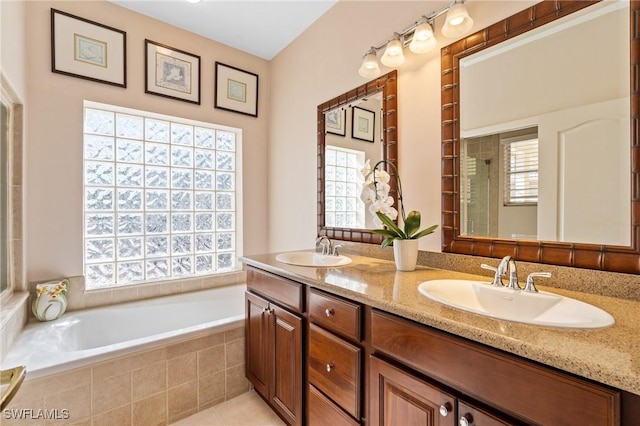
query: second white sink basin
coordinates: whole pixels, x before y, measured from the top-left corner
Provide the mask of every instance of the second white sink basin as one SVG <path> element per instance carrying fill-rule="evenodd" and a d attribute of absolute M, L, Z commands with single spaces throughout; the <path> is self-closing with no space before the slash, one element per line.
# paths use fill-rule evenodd
<path fill-rule="evenodd" d="M 318 267 L 328 267 L 343 266 L 349 264 L 352 260 L 348 257 L 341 255 L 325 255 L 313 252 L 287 252 L 285 253 L 281 253 L 276 256 L 276 260 L 283 263 L 299 266 Z"/>
<path fill-rule="evenodd" d="M 541 291 L 534 293 L 493 286 L 489 283 L 476 281 L 447 279 L 427 281 L 420 284 L 418 288 L 419 292 L 430 299 L 443 304 L 466 311 L 496 318 L 535 325 L 566 328 L 604 328 L 612 325 L 616 322 L 611 315 L 599 308 L 578 300 L 547 292 Z"/>

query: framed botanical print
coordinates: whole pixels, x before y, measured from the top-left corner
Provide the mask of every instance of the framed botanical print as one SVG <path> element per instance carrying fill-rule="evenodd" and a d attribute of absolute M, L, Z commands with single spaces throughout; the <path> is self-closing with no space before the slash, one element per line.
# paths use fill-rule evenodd
<path fill-rule="evenodd" d="M 153 94 L 169 98 L 200 104 L 200 57 L 190 53 L 149 40 L 145 40 L 145 93 Z"/>
<path fill-rule="evenodd" d="M 352 138 L 362 140 L 369 142 L 374 142 L 375 113 L 372 111 L 357 107 L 352 107 Z"/>
<path fill-rule="evenodd" d="M 223 63 L 215 62 L 215 108 L 231 111 L 255 117 L 258 117 L 258 83 L 259 79 L 258 75 Z"/>
<path fill-rule="evenodd" d="M 346 109 L 342 108 L 338 108 L 325 112 L 325 132 L 341 136 L 345 136 Z"/>
<path fill-rule="evenodd" d="M 126 32 L 51 8 L 51 50 L 52 72 L 99 82 L 122 87 L 126 87 L 127 83 L 126 74 Z"/>

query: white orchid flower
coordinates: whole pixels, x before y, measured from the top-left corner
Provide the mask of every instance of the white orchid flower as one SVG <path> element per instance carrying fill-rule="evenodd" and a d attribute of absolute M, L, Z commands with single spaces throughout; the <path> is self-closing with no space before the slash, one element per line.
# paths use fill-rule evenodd
<path fill-rule="evenodd" d="M 365 204 L 369 203 L 373 203 L 376 198 L 376 193 L 374 189 L 369 186 L 364 186 L 361 193 L 360 198 Z"/>
<path fill-rule="evenodd" d="M 376 191 L 378 198 L 387 198 L 389 194 L 391 188 L 389 184 L 381 182 L 376 185 Z"/>
<path fill-rule="evenodd" d="M 360 171 L 360 172 L 366 179 L 370 175 L 372 170 L 370 162 L 370 159 L 367 159 L 364 165 Z"/>
<path fill-rule="evenodd" d="M 390 181 L 390 174 L 384 170 L 376 169 L 374 172 L 374 178 L 377 183 L 384 183 L 388 184 Z"/>

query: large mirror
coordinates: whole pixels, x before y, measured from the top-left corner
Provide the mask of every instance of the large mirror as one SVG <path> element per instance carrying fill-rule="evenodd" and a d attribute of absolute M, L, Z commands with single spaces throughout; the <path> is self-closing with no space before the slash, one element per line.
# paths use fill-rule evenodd
<path fill-rule="evenodd" d="M 639 54 L 629 41 L 635 24 L 636 1 L 562 2 L 545 1 L 443 49 L 442 61 L 443 111 L 443 251 L 497 257 L 506 255 L 528 261 L 634 273 L 640 273 L 640 260 L 636 230 L 638 212 L 632 201 L 632 185 L 637 183 L 630 147 L 635 146 L 637 136 L 631 129 L 636 106 L 629 88 L 630 65 Z"/>
<path fill-rule="evenodd" d="M 317 109 L 318 125 L 317 137 L 318 155 L 318 235 L 326 235 L 330 238 L 349 241 L 379 243 L 382 238 L 369 231 L 374 228 L 373 217 L 360 199 L 361 186 L 363 180 L 360 171 L 367 160 L 373 166 L 379 161 L 384 159 L 397 166 L 397 118 L 396 114 L 397 96 L 396 70 L 319 105 Z M 395 195 L 395 179 L 392 179 L 392 195 Z M 387 165 L 386 170 L 393 174 Z"/>

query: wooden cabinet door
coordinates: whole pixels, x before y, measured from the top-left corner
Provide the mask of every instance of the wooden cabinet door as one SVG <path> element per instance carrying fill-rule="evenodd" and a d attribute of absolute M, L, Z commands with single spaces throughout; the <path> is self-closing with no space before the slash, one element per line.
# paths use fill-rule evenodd
<path fill-rule="evenodd" d="M 271 351 L 273 357 L 272 376 L 270 381 L 271 393 L 271 401 L 274 407 L 287 421 L 291 425 L 302 425 L 302 398 L 303 392 L 302 369 L 302 354 L 303 350 L 302 341 L 302 319 L 277 306 L 271 305 L 270 310 L 272 334 Z"/>
<path fill-rule="evenodd" d="M 246 358 L 245 363 L 246 375 L 248 379 L 254 386 L 256 391 L 266 399 L 269 398 L 268 392 L 269 374 L 271 359 L 270 355 L 269 334 L 269 303 L 265 300 L 253 294 L 245 292 L 246 310 L 245 339 L 246 345 L 245 356 Z"/>
<path fill-rule="evenodd" d="M 400 425 L 423 426 L 452 426 L 456 425 L 455 407 L 456 401 L 453 396 L 415 377 L 409 373 L 377 358 L 372 356 L 370 360 L 370 412 L 371 426 L 395 426 Z"/>

